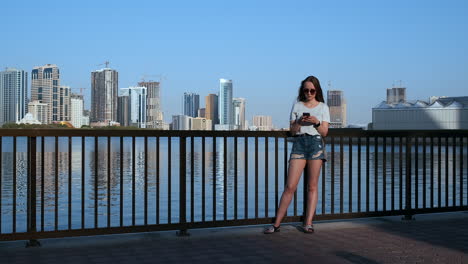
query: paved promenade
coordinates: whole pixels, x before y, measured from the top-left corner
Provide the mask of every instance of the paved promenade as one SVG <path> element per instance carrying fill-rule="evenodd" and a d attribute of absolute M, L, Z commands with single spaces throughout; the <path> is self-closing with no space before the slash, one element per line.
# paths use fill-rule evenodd
<path fill-rule="evenodd" d="M 468 212 L 416 215 L 416 221 L 402 221 L 400 217 L 386 217 L 363 219 L 315 222 L 316 234 L 302 234 L 294 224 L 283 225 L 280 233 L 269 235 L 262 235 L 263 226 L 259 226 L 190 230 L 191 237 L 175 237 L 175 231 L 90 237 L 41 240 L 42 248 L 24 248 L 25 241 L 0 242 L 0 263 L 45 263 L 49 264 L 60 263 L 70 264 L 77 263 L 241 263 L 421 263 L 468 263 Z"/>

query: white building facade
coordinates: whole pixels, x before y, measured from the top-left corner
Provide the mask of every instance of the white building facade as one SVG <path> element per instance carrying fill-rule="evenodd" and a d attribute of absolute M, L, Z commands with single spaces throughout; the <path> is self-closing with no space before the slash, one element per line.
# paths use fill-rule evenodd
<path fill-rule="evenodd" d="M 128 88 L 122 88 L 122 94 L 128 94 L 130 102 L 130 125 L 135 126 L 139 128 L 146 128 L 147 124 L 147 87 L 130 87 Z"/>
<path fill-rule="evenodd" d="M 383 102 L 372 109 L 372 129 L 377 130 L 428 130 L 451 129 L 468 129 L 468 96 L 464 97 L 448 97 L 433 99 L 431 103 L 419 100 L 415 101 L 409 101 L 402 103 L 390 104 Z"/>
<path fill-rule="evenodd" d="M 219 124 L 223 125 L 234 126 L 233 97 L 233 87 L 232 80 L 220 79 L 219 100 L 218 107 L 219 105 Z"/>
<path fill-rule="evenodd" d="M 246 103 L 245 98 L 234 98 L 233 101 L 234 117 L 234 121 L 235 129 L 240 130 L 247 130 L 248 128 L 246 123 L 245 114 L 245 107 Z"/>
<path fill-rule="evenodd" d="M 83 116 L 84 104 L 83 97 L 82 95 L 78 95 L 72 94 L 70 100 L 70 113 L 71 111 L 70 118 L 70 123 L 76 128 L 81 128 L 83 124 L 84 126 L 83 120 Z"/>

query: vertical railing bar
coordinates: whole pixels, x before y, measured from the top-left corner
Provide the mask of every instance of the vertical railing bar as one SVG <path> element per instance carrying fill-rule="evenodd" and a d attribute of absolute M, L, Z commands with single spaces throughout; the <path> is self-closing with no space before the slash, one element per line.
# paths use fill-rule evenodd
<path fill-rule="evenodd" d="M 144 138 L 144 224 L 145 226 L 148 225 L 148 138 L 146 135 Z"/>
<path fill-rule="evenodd" d="M 374 211 L 378 212 L 378 137 L 374 137 Z"/>
<path fill-rule="evenodd" d="M 258 216 L 258 202 L 259 198 L 258 197 L 258 137 L 255 137 L 255 157 L 254 161 L 255 171 L 255 217 L 257 220 Z"/>
<path fill-rule="evenodd" d="M 213 177 L 212 183 L 213 181 L 212 192 L 213 200 L 212 200 L 213 222 L 215 222 L 217 217 L 216 216 L 216 179 L 217 181 L 216 174 L 216 141 L 217 141 L 216 137 L 213 137 L 213 145 L 212 143 L 213 151 L 212 155 L 213 163 L 213 173 L 212 177 Z"/>
<path fill-rule="evenodd" d="M 268 137 L 265 137 L 265 217 L 268 217 L 268 201 L 269 197 L 268 192 L 269 188 L 268 187 L 269 182 L 268 181 Z"/>
<path fill-rule="evenodd" d="M 13 171 L 13 182 L 12 186 L 13 190 L 13 213 L 12 217 L 13 217 L 12 223 L 13 227 L 13 233 L 16 233 L 16 211 L 17 203 L 16 205 L 17 195 L 17 156 L 16 158 L 17 150 L 17 140 L 16 136 L 13 136 L 13 167 L 12 165 Z"/>
<path fill-rule="evenodd" d="M 234 137 L 234 219 L 237 220 L 238 218 L 238 159 L 238 145 L 237 147 L 238 141 L 238 136 Z"/>
<path fill-rule="evenodd" d="M 414 177 L 415 185 L 415 203 L 414 207 L 415 209 L 419 208 L 419 183 L 419 161 L 419 137 L 415 136 L 417 137 L 414 137 L 415 142 L 414 146 L 415 150 L 415 159 L 414 157 L 415 168 L 414 173 L 415 173 Z"/>
<path fill-rule="evenodd" d="M 322 214 L 324 214 L 327 212 L 325 211 L 326 205 L 325 201 L 326 199 L 326 166 L 326 162 L 322 162 L 321 174 L 322 184 L 322 204 Z M 323 144 L 325 144 L 325 140 L 323 140 Z"/>
<path fill-rule="evenodd" d="M 95 139 L 94 160 L 94 170 L 95 168 L 94 175 L 94 184 L 95 182 L 94 191 L 94 203 L 95 201 L 94 208 L 94 221 L 95 219 L 94 227 L 97 228 L 98 228 L 98 150 L 99 152 L 98 145 L 98 136 L 95 136 L 94 139 Z"/>
<path fill-rule="evenodd" d="M 206 189 L 205 182 L 206 174 L 205 155 L 205 137 L 202 137 L 202 176 L 201 174 L 202 180 L 202 222 L 205 222 L 206 206 L 206 201 L 205 197 Z"/>
<path fill-rule="evenodd" d="M 288 153 L 287 138 L 284 138 L 284 171 L 284 186 L 286 185 L 288 174 Z M 287 216 L 287 211 L 286 209 L 285 216 Z"/>
<path fill-rule="evenodd" d="M 248 219 L 248 137 L 245 137 L 244 140 L 244 186 L 244 213 L 245 219 Z"/>
<path fill-rule="evenodd" d="M 352 153 L 352 147 L 353 149 L 352 142 L 352 137 L 348 137 L 349 158 L 349 173 L 348 171 L 349 177 L 349 199 L 348 212 L 352 213 L 353 209 L 352 203 L 353 199 L 353 194 L 352 190 L 353 182 L 352 180 L 353 176 L 352 177 L 353 173 L 352 167 L 353 169 L 352 162 L 353 164 Z"/>
<path fill-rule="evenodd" d="M 111 138 L 109 135 L 107 138 L 107 227 L 111 227 L 111 167 Z"/>
<path fill-rule="evenodd" d="M 405 193 L 405 211 L 406 211 L 405 215 L 405 219 L 411 219 L 412 215 L 411 204 L 412 201 L 411 196 L 411 152 L 412 148 L 411 143 L 412 138 L 408 136 L 406 138 L 406 165 L 406 170 L 405 177 L 406 181 L 405 188 L 406 192 Z"/>
<path fill-rule="evenodd" d="M 343 138 L 344 137 L 340 136 L 340 213 L 343 213 L 344 211 L 344 188 L 344 155 Z"/>
<path fill-rule="evenodd" d="M 68 229 L 70 230 L 72 227 L 72 138 L 70 135 L 68 138 L 68 186 Z"/>
<path fill-rule="evenodd" d="M 2 182 L 3 175 L 2 170 L 3 168 L 2 164 L 3 166 L 3 138 L 4 137 L 0 136 L 0 235 L 2 232 L 1 233 L 2 227 L 2 219 L 1 215 L 3 211 L 1 210 L 3 209 L 2 206 L 1 198 L 3 194 L 2 189 L 3 191 L 3 180 Z M 42 146 L 43 148 L 43 145 Z"/>
<path fill-rule="evenodd" d="M 119 218 L 120 226 L 121 228 L 123 225 L 123 181 L 124 183 L 123 178 L 123 154 L 124 150 L 123 145 L 123 136 L 121 136 L 120 139 L 120 180 L 120 220 Z"/>
<path fill-rule="evenodd" d="M 132 136 L 132 226 L 135 226 L 136 224 L 136 137 L 134 136 Z"/>
<path fill-rule="evenodd" d="M 169 135 L 168 140 L 168 184 L 168 202 L 167 200 L 168 206 L 167 204 L 168 212 L 168 221 L 169 225 L 172 221 L 171 218 L 172 214 L 171 201 L 172 196 L 171 192 L 172 176 L 171 178 L 172 172 L 171 174 L 172 150 L 172 139 Z"/>
<path fill-rule="evenodd" d="M 187 137 L 181 135 L 179 145 L 179 223 L 183 225 L 187 223 L 186 213 L 187 199 L 186 195 L 187 191 L 187 185 L 186 187 L 187 178 L 186 169 L 187 161 L 186 159 L 187 155 L 186 151 L 187 147 L 186 143 Z M 187 234 L 187 227 L 182 227 L 179 233 L 179 236 Z"/>
<path fill-rule="evenodd" d="M 442 153 L 441 155 L 442 146 L 441 148 L 442 142 L 442 140 L 440 136 L 438 138 L 438 205 L 439 209 L 442 205 L 441 198 L 442 198 L 441 189 L 441 176 L 442 172 L 441 165 L 441 159 Z"/>
<path fill-rule="evenodd" d="M 383 157 L 382 158 L 383 162 L 382 167 L 383 174 L 382 183 L 382 187 L 383 207 L 383 211 L 387 211 L 387 205 L 386 201 L 387 197 L 387 193 L 386 189 L 387 187 L 386 183 L 387 179 L 387 172 L 386 174 L 387 167 L 386 163 L 387 157 L 387 137 L 384 136 L 382 139 L 383 139 L 383 148 L 382 153 Z"/>
<path fill-rule="evenodd" d="M 194 150 L 194 138 L 192 135 L 191 140 L 191 155 L 190 162 L 191 170 L 190 168 L 191 174 L 191 215 L 191 222 L 194 222 L 195 218 L 194 217 L 194 197 L 195 197 L 194 193 L 195 189 L 194 184 L 194 161 L 195 157 Z"/>
<path fill-rule="evenodd" d="M 366 212 L 369 212 L 370 208 L 370 193 L 369 195 L 370 187 L 370 140 L 369 136 L 366 136 Z"/>
<path fill-rule="evenodd" d="M 460 161 L 460 174 L 459 191 L 460 195 L 459 200 L 460 206 L 463 206 L 463 147 L 464 143 L 463 136 L 461 136 L 460 139 L 459 159 Z"/>
<path fill-rule="evenodd" d="M 85 139 L 84 135 L 81 139 L 81 163 L 82 161 L 81 168 L 81 229 L 85 229 Z M 44 141 L 42 141 L 42 144 L 44 144 Z M 44 148 L 44 145 L 42 145 L 42 148 Z M 44 166 L 42 166 L 42 169 L 44 169 Z"/>
<path fill-rule="evenodd" d="M 278 161 L 279 163 L 278 150 L 278 146 L 279 142 L 278 141 L 278 137 L 275 137 L 275 215 L 277 214 L 278 206 L 278 201 L 279 197 L 278 196 L 279 174 Z"/>
<path fill-rule="evenodd" d="M 334 171 L 335 165 L 335 139 L 332 135 L 331 140 L 331 181 L 331 214 L 334 214 L 334 207 L 335 203 L 334 196 L 335 175 Z"/>
<path fill-rule="evenodd" d="M 427 138 L 425 137 L 423 137 L 423 208 L 426 208 L 426 175 L 426 156 L 427 158 L 426 151 L 426 144 Z"/>
<path fill-rule="evenodd" d="M 392 135 L 391 140 L 391 211 L 394 211 L 395 209 L 395 160 L 394 162 L 395 156 L 395 139 Z"/>
<path fill-rule="evenodd" d="M 452 139 L 453 140 L 452 145 L 452 201 L 452 206 L 455 207 L 456 205 L 456 138 L 454 135 Z"/>
<path fill-rule="evenodd" d="M 430 140 L 430 178 L 431 176 L 430 185 L 430 208 L 434 208 L 434 139 L 431 135 Z"/>
<path fill-rule="evenodd" d="M 28 201 L 27 232 L 31 234 L 37 232 L 36 225 L 37 225 L 36 212 L 37 214 L 36 198 L 37 192 L 36 188 L 37 166 L 37 139 L 34 135 L 28 138 L 28 187 L 27 185 L 28 192 Z M 2 150 L 1 145 L 1 136 L 0 139 L 0 164 L 2 163 L 1 154 Z M 2 188 L 1 183 L 1 171 L 0 174 L 0 189 Z M 0 222 L 0 234 L 1 232 L 1 220 Z M 1 170 L 1 164 L 0 166 L 0 172 Z M 0 198 L 1 196 L 1 192 L 0 190 Z"/>
<path fill-rule="evenodd" d="M 448 159 L 449 151 L 449 140 L 448 136 L 446 137 L 445 138 L 445 207 L 448 207 L 449 205 L 449 180 L 449 157 Z"/>
<path fill-rule="evenodd" d="M 361 174 L 361 136 L 359 136 L 358 139 L 358 154 L 357 159 L 358 157 L 358 164 L 357 162 L 358 168 L 358 189 L 358 198 L 357 211 L 360 212 L 361 212 Z"/>
<path fill-rule="evenodd" d="M 58 229 L 58 200 L 59 186 L 58 182 L 59 174 L 58 172 L 59 168 L 58 163 L 59 165 L 59 155 L 58 138 L 59 137 L 55 136 L 55 159 L 54 184 L 54 189 L 55 193 L 54 194 L 55 198 L 54 207 L 55 207 L 54 214 L 54 230 L 57 231 Z"/>
<path fill-rule="evenodd" d="M 161 180 L 160 173 L 160 137 L 156 137 L 156 192 L 155 197 L 156 201 L 156 224 L 159 224 L 160 222 L 160 178 Z"/>
<path fill-rule="evenodd" d="M 399 137 L 399 209 L 402 210 L 403 208 L 403 166 L 403 137 Z"/>
<path fill-rule="evenodd" d="M 227 219 L 227 199 L 228 201 L 227 192 L 227 187 L 228 189 L 227 182 L 227 137 L 223 137 L 223 211 L 224 221 L 228 220 Z"/>

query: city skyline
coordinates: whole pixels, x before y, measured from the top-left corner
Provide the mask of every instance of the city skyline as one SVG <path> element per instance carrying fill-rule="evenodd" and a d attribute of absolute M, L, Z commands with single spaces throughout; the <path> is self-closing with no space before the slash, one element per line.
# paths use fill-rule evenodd
<path fill-rule="evenodd" d="M 61 81 L 73 89 L 86 88 L 85 107 L 89 109 L 90 87 L 89 72 L 99 69 L 103 61 L 110 61 L 110 65 L 119 72 L 119 88 L 135 86 L 142 75 L 163 74 L 166 78 L 161 78 L 161 96 L 166 122 L 181 110 L 180 95 L 187 90 L 203 95 L 217 92 L 219 77 L 235 80 L 235 97 L 244 97 L 250 102 L 245 116 L 272 115 L 274 124 L 282 127 L 287 125 L 288 115 L 301 80 L 310 75 L 318 76 L 326 93 L 326 82 L 331 81 L 333 90 L 342 90 L 347 96 L 349 124 L 370 123 L 372 110 L 385 96 L 385 89 L 391 88 L 395 80 L 403 80 L 403 86 L 408 88 L 407 99 L 413 99 L 434 96 L 464 96 L 468 80 L 468 56 L 466 52 L 468 38 L 464 32 L 468 24 L 468 3 L 461 1 L 440 2 L 436 1 L 397 1 L 385 2 L 363 1 L 356 3 L 341 1 L 330 3 L 303 1 L 288 3 L 257 1 L 253 3 L 242 1 L 231 3 L 218 3 L 211 1 L 187 3 L 182 7 L 173 3 L 153 3 L 145 0 L 135 4 L 112 1 L 112 12 L 103 12 L 109 3 L 105 1 L 93 3 L 92 8 L 82 3 L 52 2 L 22 4 L 11 1 L 3 4 L 4 14 L 0 19 L 5 25 L 16 25 L 4 29 L 5 36 L 18 36 L 10 41 L 0 43 L 0 67 L 12 67 L 31 72 L 32 67 L 51 63 L 58 65 L 64 77 Z M 38 20 L 47 21 L 50 27 L 30 27 Z M 146 35 L 144 42 L 135 44 L 133 39 L 138 39 Z M 29 47 L 34 39 L 34 50 Z"/>

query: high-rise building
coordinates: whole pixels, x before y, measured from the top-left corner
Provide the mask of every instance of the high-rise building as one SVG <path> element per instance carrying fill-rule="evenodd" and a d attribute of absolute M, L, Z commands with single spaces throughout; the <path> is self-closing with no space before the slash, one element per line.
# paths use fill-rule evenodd
<path fill-rule="evenodd" d="M 84 126 L 83 119 L 83 114 L 84 106 L 83 95 L 73 94 L 71 94 L 70 102 L 70 123 L 76 128 L 81 128 L 83 124 Z"/>
<path fill-rule="evenodd" d="M 343 128 L 347 126 L 347 115 L 346 102 L 343 91 L 339 90 L 327 90 L 327 105 L 329 106 L 330 116 L 330 128 Z"/>
<path fill-rule="evenodd" d="M 69 95 L 69 88 L 63 87 L 60 86 L 60 71 L 56 64 L 47 64 L 43 66 L 34 67 L 32 71 L 31 96 L 31 101 L 37 101 L 47 104 L 49 113 L 47 123 L 51 123 L 55 121 L 68 121 Z"/>
<path fill-rule="evenodd" d="M 28 105 L 28 113 L 31 113 L 34 119 L 38 120 L 42 124 L 48 124 L 48 123 L 50 119 L 49 115 L 50 113 L 49 109 L 49 105 L 45 103 L 42 103 L 38 100 L 37 100 L 30 102 Z"/>
<path fill-rule="evenodd" d="M 172 124 L 171 129 L 174 130 L 190 130 L 192 117 L 184 115 L 173 115 L 172 118 Z"/>
<path fill-rule="evenodd" d="M 256 115 L 258 116 L 253 116 L 253 126 L 255 126 L 258 130 L 263 131 L 268 131 L 273 129 L 272 121 L 272 117 L 270 116 Z"/>
<path fill-rule="evenodd" d="M 219 124 L 223 125 L 232 126 L 234 125 L 234 115 L 232 99 L 233 97 L 233 87 L 232 80 L 220 79 L 219 102 L 218 107 L 219 105 Z"/>
<path fill-rule="evenodd" d="M 198 113 L 199 105 L 199 95 L 195 93 L 186 93 L 188 92 L 184 93 L 184 100 L 183 111 L 184 115 L 186 115 L 192 117 L 197 117 Z"/>
<path fill-rule="evenodd" d="M 206 103 L 205 112 L 205 117 L 208 119 L 212 120 L 212 124 L 215 125 L 215 124 L 219 124 L 218 103 L 218 96 L 215 94 L 208 94 L 205 98 L 205 105 Z"/>
<path fill-rule="evenodd" d="M 394 87 L 392 88 L 388 88 L 387 91 L 387 104 L 391 104 L 404 103 L 406 102 L 406 88 L 404 87 Z"/>
<path fill-rule="evenodd" d="M 147 87 L 147 128 L 155 128 L 162 129 L 164 124 L 163 119 L 163 115 L 161 103 L 161 97 L 160 82 L 150 81 L 146 82 L 139 82 L 138 85 L 140 87 Z"/>
<path fill-rule="evenodd" d="M 131 111 L 130 102 L 130 98 L 128 89 L 120 89 L 120 94 L 118 97 L 118 115 L 117 120 L 120 124 L 120 126 L 124 126 L 126 127 L 130 126 L 130 116 L 131 114 L 130 109 Z"/>
<path fill-rule="evenodd" d="M 131 126 L 135 126 L 139 128 L 146 128 L 147 122 L 147 118 L 146 120 L 147 114 L 147 87 L 130 87 L 128 88 L 121 88 L 123 93 L 128 94 L 129 98 L 130 107 L 130 116 L 129 121 Z M 129 92 L 123 92 L 123 91 L 127 90 Z"/>
<path fill-rule="evenodd" d="M 206 108 L 199 108 L 197 117 L 207 118 L 206 117 Z"/>
<path fill-rule="evenodd" d="M 111 124 L 117 120 L 117 115 L 118 87 L 118 71 L 108 68 L 103 68 L 105 69 L 98 70 L 91 73 L 91 114 L 90 121 L 95 122 Z"/>
<path fill-rule="evenodd" d="M 242 130 L 247 130 L 246 122 L 245 117 L 245 98 L 234 98 L 233 101 L 234 115 L 234 119 L 235 129 Z"/>
<path fill-rule="evenodd" d="M 20 70 L 12 68 L 8 68 L 4 71 L 0 72 L 0 125 L 10 122 L 17 122 L 21 120 L 25 115 L 27 111 L 27 95 L 28 81 L 27 72 Z"/>

